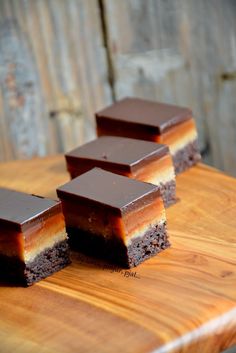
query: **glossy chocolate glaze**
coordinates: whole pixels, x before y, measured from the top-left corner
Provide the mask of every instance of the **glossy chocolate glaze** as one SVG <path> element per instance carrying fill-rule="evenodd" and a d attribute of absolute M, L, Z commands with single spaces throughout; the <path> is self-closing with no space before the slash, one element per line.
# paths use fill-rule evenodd
<path fill-rule="evenodd" d="M 73 150 L 65 155 L 68 167 L 78 168 L 82 169 L 83 168 L 88 170 L 94 167 L 100 167 L 111 171 L 120 169 L 122 171 L 130 172 L 148 163 L 154 159 L 156 160 L 169 153 L 169 148 L 165 145 L 159 144 L 152 142 L 113 136 L 103 136 Z"/>
<path fill-rule="evenodd" d="M 95 114 L 98 127 L 104 128 L 107 125 L 111 125 L 115 128 L 122 124 L 127 128 L 132 129 L 132 125 L 138 128 L 143 129 L 144 133 L 160 134 L 185 121 L 192 117 L 192 112 L 190 109 L 173 105 L 155 102 L 137 98 L 125 98 L 100 111 Z"/>
<path fill-rule="evenodd" d="M 39 221 L 41 221 L 50 215 L 61 211 L 61 205 L 60 201 L 51 200 L 43 197 L 20 192 L 4 188 L 0 188 L 0 225 L 4 227 L 11 228 L 21 231 L 25 229 L 33 223 Z"/>
<path fill-rule="evenodd" d="M 60 199 L 75 200 L 78 202 L 82 202 L 89 205 L 93 204 L 100 207 L 112 209 L 119 214 L 123 214 L 143 205 L 145 205 L 151 202 L 155 199 L 159 197 L 160 193 L 158 187 L 151 184 L 142 182 L 109 172 L 98 168 L 95 168 L 81 175 L 57 189 L 57 194 Z"/>

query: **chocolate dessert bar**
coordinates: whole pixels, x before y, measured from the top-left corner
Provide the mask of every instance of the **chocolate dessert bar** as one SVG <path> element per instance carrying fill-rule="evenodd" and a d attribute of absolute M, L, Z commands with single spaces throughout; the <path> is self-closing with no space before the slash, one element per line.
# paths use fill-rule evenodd
<path fill-rule="evenodd" d="M 133 98 L 126 98 L 96 113 L 97 130 L 98 136 L 108 135 L 129 137 L 161 143 L 168 145 L 173 159 L 176 174 L 180 173 L 197 163 L 200 159 L 200 155 L 197 142 L 197 133 L 195 124 L 191 110 L 185 108 L 172 105 L 148 101 L 148 100 Z"/>
<path fill-rule="evenodd" d="M 175 178 L 175 174 L 171 155 L 170 155 L 168 146 L 146 141 L 120 137 L 104 136 L 99 138 L 73 150 L 65 155 L 68 170 L 72 179 L 86 172 L 94 167 L 98 167 L 112 172 L 139 180 L 151 183 L 159 186 L 162 198 L 166 207 L 174 203 L 176 199 L 175 192 L 176 187 Z"/>
<path fill-rule="evenodd" d="M 62 202 L 62 206 L 68 232 L 72 247 L 91 255 L 101 257 L 127 268 L 135 266 L 164 249 L 170 246 L 168 239 L 166 227 L 166 219 L 164 205 L 157 186 L 132 179 L 97 168 L 95 168 L 79 176 L 57 189 L 57 193 Z"/>
<path fill-rule="evenodd" d="M 27 194 L 3 188 L 0 188 L 0 275 L 1 279 L 28 286 L 42 279 L 63 268 L 69 263 L 68 248 L 68 244 L 64 218 L 61 207 L 61 202 L 48 199 L 39 196 Z"/>

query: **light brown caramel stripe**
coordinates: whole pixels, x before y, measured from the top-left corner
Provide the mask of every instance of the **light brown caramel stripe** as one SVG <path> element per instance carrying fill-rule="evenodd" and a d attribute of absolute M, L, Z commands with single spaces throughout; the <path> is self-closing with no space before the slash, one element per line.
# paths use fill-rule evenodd
<path fill-rule="evenodd" d="M 177 192 L 180 202 L 167 209 L 168 228 L 172 247 L 147 261 L 131 271 L 120 272 L 106 263 L 94 262 L 77 254 L 72 255 L 72 264 L 63 270 L 27 289 L 10 287 L 3 284 L 0 288 L 0 348 L 3 352 L 26 353 L 38 352 L 89 353 L 99 352 L 112 353 L 219 353 L 236 343 L 236 245 L 235 241 L 236 235 L 236 180 L 204 165 L 199 164 L 177 177 Z M 11 162 L 0 165 L 0 184 L 23 191 L 56 198 L 55 189 L 69 180 L 69 176 L 65 169 L 63 156 L 41 159 Z"/>
<path fill-rule="evenodd" d="M 191 117 L 191 119 L 177 125 L 168 131 L 159 136 L 156 136 L 156 142 L 166 144 L 169 146 L 171 154 L 173 155 L 174 154 L 179 150 L 183 148 L 188 144 L 193 141 L 196 140 L 197 136 L 197 132 L 194 120 Z"/>
<path fill-rule="evenodd" d="M 158 185 L 161 183 L 165 184 L 166 183 L 172 180 L 175 180 L 175 174 L 172 159 L 172 158 L 169 154 L 164 156 L 157 160 L 151 162 L 147 164 L 143 167 L 138 169 L 137 171 L 133 172 L 132 177 L 141 181 L 152 183 Z"/>
<path fill-rule="evenodd" d="M 166 217 L 165 210 L 162 199 L 160 197 L 147 205 L 145 205 L 140 209 L 135 210 L 125 215 L 123 219 L 126 236 L 124 240 L 127 245 L 130 243 L 131 239 L 138 237 L 142 237 L 147 230 L 151 227 L 156 225 L 159 223 L 163 223 L 166 221 Z"/>
<path fill-rule="evenodd" d="M 17 232 L 13 233 L 9 231 L 3 229 L 0 233 L 0 254 L 11 256 L 15 256 L 23 261 L 27 262 L 31 261 L 41 252 L 48 248 L 52 247 L 57 243 L 66 239 L 67 235 L 65 231 L 65 227 L 64 216 L 60 213 L 61 214 L 54 215 L 39 222 L 30 227 L 26 230 L 22 232 Z"/>
<path fill-rule="evenodd" d="M 151 203 L 146 204 L 141 208 L 136 209 L 133 211 L 129 212 L 122 217 L 114 214 L 110 211 L 94 207 L 87 206 L 79 202 L 62 201 L 63 209 L 65 216 L 67 226 L 77 228 L 96 234 L 102 235 L 106 238 L 110 238 L 115 237 L 123 239 L 124 243 L 128 244 L 131 238 L 141 236 L 152 226 L 162 222 L 162 223 L 166 221 L 165 211 L 162 199 L 160 197 Z"/>
<path fill-rule="evenodd" d="M 57 243 L 63 241 L 67 239 L 67 235 L 65 231 L 65 223 L 63 214 L 61 213 L 51 216 L 45 220 L 36 224 L 28 229 L 23 233 L 24 237 L 24 260 L 27 262 L 31 261 L 41 252 L 48 248 L 52 247 Z"/>

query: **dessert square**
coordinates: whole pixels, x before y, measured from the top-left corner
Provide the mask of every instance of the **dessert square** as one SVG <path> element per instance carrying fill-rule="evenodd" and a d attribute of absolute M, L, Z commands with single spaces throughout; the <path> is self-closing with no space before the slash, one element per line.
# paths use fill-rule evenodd
<path fill-rule="evenodd" d="M 3 188 L 0 188 L 0 256 L 1 278 L 12 281 L 16 283 L 28 286 L 50 275 L 66 266 L 69 262 L 68 244 L 64 218 L 61 207 L 61 202 L 48 199 L 40 196 L 32 195 Z"/>
<path fill-rule="evenodd" d="M 138 180 L 151 183 L 159 186 L 162 198 L 166 207 L 174 203 L 176 199 L 176 189 L 175 174 L 171 155 L 170 155 L 168 146 L 147 141 L 119 137 L 107 136 L 103 136 L 71 151 L 65 155 L 67 165 L 67 169 L 70 174 L 72 179 L 82 174 L 95 167 L 97 167 Z"/>
<path fill-rule="evenodd" d="M 95 168 L 79 176 L 57 189 L 57 193 L 62 202 L 62 206 L 68 232 L 72 246 L 86 253 L 107 259 L 127 268 L 135 266 L 170 246 L 166 228 L 166 218 L 164 206 L 159 190 L 157 186 L 132 179 L 97 168 Z"/>
<path fill-rule="evenodd" d="M 173 159 L 176 174 L 180 173 L 194 165 L 200 160 L 200 155 L 197 142 L 197 133 L 195 124 L 192 113 L 190 109 L 163 103 L 152 102 L 147 100 L 135 98 L 125 98 L 96 113 L 97 130 L 98 136 L 108 135 L 128 137 L 162 143 L 168 145 Z"/>

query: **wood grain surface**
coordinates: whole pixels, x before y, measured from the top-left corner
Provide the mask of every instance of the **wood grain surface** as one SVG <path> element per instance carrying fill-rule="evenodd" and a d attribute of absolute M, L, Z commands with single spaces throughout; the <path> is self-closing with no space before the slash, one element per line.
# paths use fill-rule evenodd
<path fill-rule="evenodd" d="M 167 210 L 168 226 L 172 247 L 134 269 L 126 271 L 75 253 L 72 255 L 73 261 L 69 267 L 29 288 L 18 288 L 0 284 L 0 353 L 68 352 L 88 353 L 166 353 L 218 353 L 236 343 L 236 180 L 204 165 L 200 165 L 177 177 L 177 194 L 181 201 Z M 62 155 L 51 158 L 38 159 L 0 164 L 0 186 L 6 186 L 19 190 L 55 197 L 55 187 L 69 180 Z"/>

